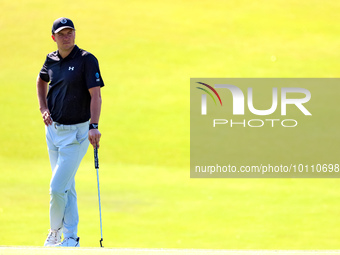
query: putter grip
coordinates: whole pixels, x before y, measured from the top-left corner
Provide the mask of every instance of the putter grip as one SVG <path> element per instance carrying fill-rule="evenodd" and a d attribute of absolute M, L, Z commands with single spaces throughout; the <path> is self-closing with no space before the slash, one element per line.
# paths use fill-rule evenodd
<path fill-rule="evenodd" d="M 94 150 L 94 154 L 95 168 L 98 169 L 99 169 L 99 165 L 98 154 L 98 149 L 97 146 Z"/>

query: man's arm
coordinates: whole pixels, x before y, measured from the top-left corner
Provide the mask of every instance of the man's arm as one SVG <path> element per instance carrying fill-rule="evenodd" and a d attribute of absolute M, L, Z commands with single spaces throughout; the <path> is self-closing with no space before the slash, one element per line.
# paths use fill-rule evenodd
<path fill-rule="evenodd" d="M 90 124 L 99 124 L 99 120 L 101 109 L 101 105 L 102 101 L 101 98 L 100 85 L 96 87 L 90 88 L 89 90 L 91 97 L 91 102 L 90 107 L 91 117 Z M 95 149 L 96 145 L 99 149 L 99 143 L 101 135 L 101 134 L 98 129 L 90 129 L 88 134 L 88 138 L 90 142 L 93 146 Z"/>
<path fill-rule="evenodd" d="M 42 115 L 43 119 L 44 122 L 47 126 L 52 124 L 52 121 L 49 110 L 48 109 L 46 95 L 47 97 L 48 83 L 43 80 L 38 76 L 36 84 L 37 86 L 37 93 L 40 111 Z"/>

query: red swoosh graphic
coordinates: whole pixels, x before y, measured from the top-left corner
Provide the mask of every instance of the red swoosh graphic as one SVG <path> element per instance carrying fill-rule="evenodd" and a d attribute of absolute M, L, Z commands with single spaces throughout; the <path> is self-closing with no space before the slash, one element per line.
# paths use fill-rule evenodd
<path fill-rule="evenodd" d="M 209 85 L 201 82 L 196 82 L 203 85 L 207 87 L 213 91 L 215 93 L 219 100 L 222 107 L 222 102 L 219 95 L 215 89 Z"/>

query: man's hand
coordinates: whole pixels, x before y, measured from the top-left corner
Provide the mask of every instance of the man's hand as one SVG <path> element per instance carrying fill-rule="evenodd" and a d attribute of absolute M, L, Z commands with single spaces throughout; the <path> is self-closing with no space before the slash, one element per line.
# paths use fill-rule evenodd
<path fill-rule="evenodd" d="M 42 112 L 42 117 L 44 122 L 46 126 L 52 125 L 53 121 L 50 114 L 49 110 L 48 109 L 43 111 Z"/>
<path fill-rule="evenodd" d="M 96 145 L 98 149 L 99 147 L 99 141 L 100 143 L 101 134 L 98 129 L 90 129 L 88 133 L 88 138 L 93 147 L 96 148 Z"/>

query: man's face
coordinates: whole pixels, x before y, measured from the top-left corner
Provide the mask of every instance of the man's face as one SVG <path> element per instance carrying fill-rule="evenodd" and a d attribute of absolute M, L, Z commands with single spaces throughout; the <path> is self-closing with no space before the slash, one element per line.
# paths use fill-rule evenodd
<path fill-rule="evenodd" d="M 52 35 L 52 39 L 57 43 L 57 46 L 59 50 L 66 51 L 70 50 L 74 47 L 75 43 L 75 30 L 74 30 L 70 28 L 66 28 Z"/>

